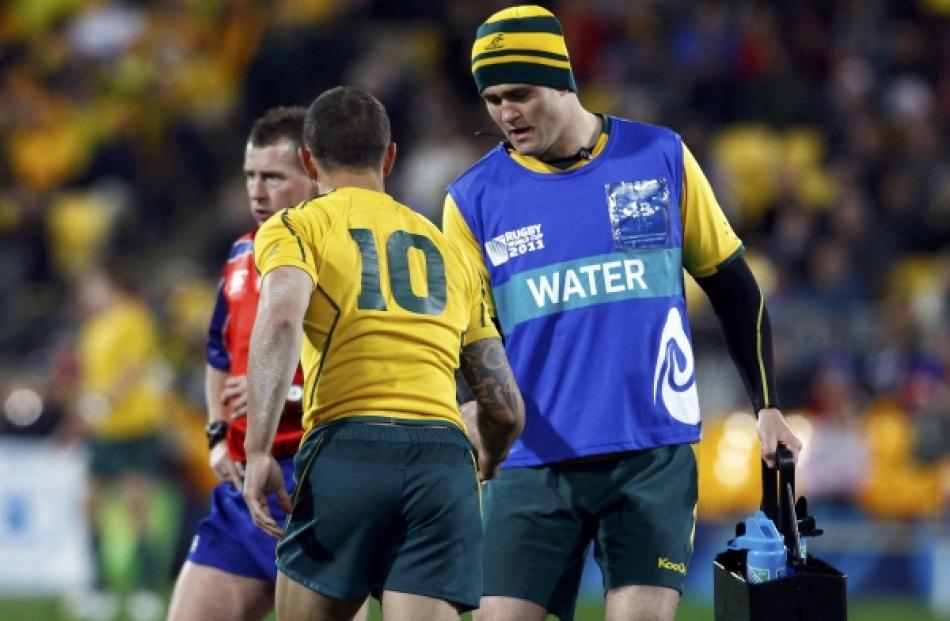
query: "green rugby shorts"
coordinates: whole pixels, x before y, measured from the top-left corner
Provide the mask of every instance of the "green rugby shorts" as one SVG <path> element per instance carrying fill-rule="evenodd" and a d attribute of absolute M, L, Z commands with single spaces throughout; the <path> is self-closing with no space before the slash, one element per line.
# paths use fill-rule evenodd
<path fill-rule="evenodd" d="M 384 418 L 362 417 L 328 424 L 309 433 L 295 459 L 295 478 L 298 483 L 286 529 L 277 549 L 278 569 L 292 580 L 326 596 L 341 599 L 363 598 L 370 593 L 377 597 L 386 590 L 410 593 L 446 600 L 464 612 L 477 607 L 481 593 L 482 541 L 478 486 L 470 442 L 461 430 L 448 424 L 431 424 Z"/>
<path fill-rule="evenodd" d="M 535 602 L 563 621 L 572 620 L 587 546 L 593 541 L 595 558 L 603 573 L 605 590 L 628 585 L 664 586 L 681 591 L 692 549 L 697 497 L 697 465 L 691 445 L 683 444 L 623 454 L 615 458 L 579 463 L 563 463 L 537 467 L 504 468 L 485 486 L 483 519 L 485 528 L 484 595 L 508 596 Z"/>

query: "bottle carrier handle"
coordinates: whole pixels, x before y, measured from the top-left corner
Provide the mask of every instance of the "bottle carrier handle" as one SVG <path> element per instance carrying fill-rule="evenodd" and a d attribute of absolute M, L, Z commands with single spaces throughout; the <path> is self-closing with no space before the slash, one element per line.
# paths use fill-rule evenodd
<path fill-rule="evenodd" d="M 762 494 L 761 509 L 774 523 L 783 536 L 791 564 L 796 567 L 804 563 L 801 548 L 798 518 L 795 505 L 795 462 L 791 451 L 783 444 L 779 443 L 776 452 L 776 467 L 772 468 L 762 459 Z"/>

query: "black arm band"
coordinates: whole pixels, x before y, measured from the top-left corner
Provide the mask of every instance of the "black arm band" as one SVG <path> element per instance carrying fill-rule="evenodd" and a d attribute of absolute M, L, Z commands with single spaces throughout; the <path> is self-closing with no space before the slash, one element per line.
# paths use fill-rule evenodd
<path fill-rule="evenodd" d="M 736 365 L 757 414 L 763 408 L 778 408 L 773 365 L 771 330 L 767 309 L 753 274 L 742 256 L 738 256 L 712 276 L 696 280 L 707 295 L 718 318 L 729 351 Z"/>

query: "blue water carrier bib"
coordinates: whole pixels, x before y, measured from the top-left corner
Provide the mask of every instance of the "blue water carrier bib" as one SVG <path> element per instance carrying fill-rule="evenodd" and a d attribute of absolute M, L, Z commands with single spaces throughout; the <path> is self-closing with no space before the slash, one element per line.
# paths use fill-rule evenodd
<path fill-rule="evenodd" d="M 679 136 L 667 129 L 611 118 L 611 133 L 603 152 L 587 165 L 571 171 L 549 174 L 531 171 L 516 163 L 500 145 L 455 181 L 448 190 L 479 244 L 489 273 L 498 318 L 504 331 L 507 353 L 526 402 L 527 424 L 504 466 L 532 466 L 581 457 L 698 441 L 700 420 L 691 343 L 683 292 L 681 198 L 684 153 Z"/>

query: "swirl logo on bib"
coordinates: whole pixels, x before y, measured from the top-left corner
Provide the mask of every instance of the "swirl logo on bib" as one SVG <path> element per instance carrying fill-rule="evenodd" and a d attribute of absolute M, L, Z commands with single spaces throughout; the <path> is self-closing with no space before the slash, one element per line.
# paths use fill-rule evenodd
<path fill-rule="evenodd" d="M 678 309 L 672 308 L 669 312 L 661 334 L 660 345 L 657 354 L 654 376 L 654 403 L 661 399 L 670 416 L 679 421 L 688 424 L 696 424 L 700 422 L 700 414 L 695 377 L 693 353 L 683 325 L 683 319 Z"/>

